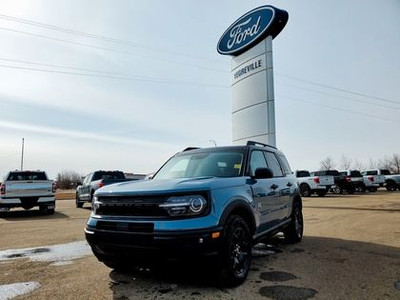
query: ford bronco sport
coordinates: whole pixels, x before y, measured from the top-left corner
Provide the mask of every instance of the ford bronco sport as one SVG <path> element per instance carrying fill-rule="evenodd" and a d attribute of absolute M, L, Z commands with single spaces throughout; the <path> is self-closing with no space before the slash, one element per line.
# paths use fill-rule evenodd
<path fill-rule="evenodd" d="M 86 238 L 98 260 L 115 269 L 125 269 L 148 259 L 153 260 L 162 256 L 173 258 L 183 258 L 187 253 L 192 257 L 197 254 L 215 254 L 218 260 L 219 269 L 225 283 L 232 286 L 241 284 L 246 278 L 250 268 L 252 244 L 282 231 L 288 242 L 301 242 L 303 233 L 302 201 L 295 178 L 283 153 L 273 147 L 249 141 L 246 146 L 236 146 L 205 148 L 188 148 L 172 157 L 157 171 L 152 179 L 132 182 L 119 183 L 103 187 L 95 192 L 92 207 L 92 211 L 85 230 Z"/>

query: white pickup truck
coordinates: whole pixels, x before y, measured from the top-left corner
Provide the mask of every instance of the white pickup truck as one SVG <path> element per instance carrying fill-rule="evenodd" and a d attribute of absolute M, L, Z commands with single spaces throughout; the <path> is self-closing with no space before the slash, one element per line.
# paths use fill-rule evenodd
<path fill-rule="evenodd" d="M 376 175 L 381 175 L 385 176 L 385 184 L 387 191 L 396 191 L 396 189 L 399 189 L 400 191 L 400 174 L 391 174 L 391 172 L 389 170 L 385 169 L 373 169 L 371 170 L 367 170 L 367 172 L 375 173 L 373 174 Z"/>
<path fill-rule="evenodd" d="M 56 185 L 52 180 L 48 180 L 47 174 L 43 171 L 11 171 L 5 176 L 3 181 L 0 186 L 0 211 L 8 211 L 12 208 L 21 207 L 27 210 L 32 208 L 38 206 L 40 211 L 45 214 L 53 214 L 55 209 L 55 195 Z"/>
<path fill-rule="evenodd" d="M 301 195 L 305 197 L 308 197 L 315 193 L 321 197 L 325 196 L 328 191 L 329 191 L 330 187 L 334 185 L 334 176 L 325 175 L 323 176 L 311 176 L 309 171 L 305 170 L 296 170 L 295 174 L 300 191 Z"/>
<path fill-rule="evenodd" d="M 385 176 L 383 175 L 378 174 L 378 170 L 365 170 L 367 171 L 362 171 L 361 174 L 363 175 L 364 181 L 364 185 L 360 186 L 359 190 L 363 192 L 367 190 L 371 192 L 376 192 L 378 188 L 384 184 L 385 182 Z"/>

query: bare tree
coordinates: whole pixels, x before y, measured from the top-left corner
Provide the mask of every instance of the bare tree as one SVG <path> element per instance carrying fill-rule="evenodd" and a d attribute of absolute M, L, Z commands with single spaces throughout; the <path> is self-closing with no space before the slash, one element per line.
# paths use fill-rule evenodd
<path fill-rule="evenodd" d="M 393 154 L 392 161 L 392 171 L 397 174 L 399 174 L 400 172 L 400 155 L 396 154 Z"/>
<path fill-rule="evenodd" d="M 57 187 L 61 189 L 71 189 L 76 188 L 76 183 L 81 180 L 82 176 L 76 172 L 74 171 L 70 171 L 64 170 L 57 174 Z"/>
<path fill-rule="evenodd" d="M 361 171 L 366 169 L 365 164 L 360 161 L 356 159 L 355 159 L 352 165 L 355 170 L 359 170 Z M 371 167 L 369 168 L 375 168 L 373 167 L 369 166 Z"/>
<path fill-rule="evenodd" d="M 343 153 L 340 160 L 340 167 L 345 170 L 350 169 L 352 162 L 352 160 L 344 155 Z"/>
<path fill-rule="evenodd" d="M 380 163 L 379 162 L 374 160 L 371 158 L 369 160 L 369 167 L 370 169 L 374 169 L 378 168 Z"/>
<path fill-rule="evenodd" d="M 393 171 L 392 166 L 392 161 L 390 157 L 386 156 L 384 158 L 379 160 L 378 165 L 378 167 L 383 169 L 387 169 L 391 171 Z"/>
<path fill-rule="evenodd" d="M 320 164 L 320 170 L 330 170 L 334 168 L 335 166 L 335 164 L 333 160 L 329 155 L 328 157 L 321 161 Z"/>

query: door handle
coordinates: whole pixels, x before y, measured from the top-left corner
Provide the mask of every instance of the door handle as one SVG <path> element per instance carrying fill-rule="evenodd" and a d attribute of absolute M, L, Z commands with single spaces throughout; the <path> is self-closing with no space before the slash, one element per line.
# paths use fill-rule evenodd
<path fill-rule="evenodd" d="M 293 186 L 292 185 L 292 183 L 288 182 L 287 185 L 289 187 Z"/>
<path fill-rule="evenodd" d="M 270 188 L 274 190 L 278 188 L 279 186 L 275 184 L 273 184 L 273 186 L 272 184 Z"/>

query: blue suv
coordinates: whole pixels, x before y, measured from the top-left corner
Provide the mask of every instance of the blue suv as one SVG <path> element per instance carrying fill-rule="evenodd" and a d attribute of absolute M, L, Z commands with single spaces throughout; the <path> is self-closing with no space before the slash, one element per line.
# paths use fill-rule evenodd
<path fill-rule="evenodd" d="M 95 192 L 92 204 L 92 211 L 85 230 L 86 238 L 98 260 L 115 269 L 124 269 L 159 257 L 182 258 L 186 255 L 213 254 L 217 257 L 222 277 L 227 285 L 235 286 L 241 284 L 246 278 L 250 268 L 252 244 L 283 231 L 287 242 L 301 242 L 303 233 L 302 201 L 295 178 L 283 153 L 274 147 L 249 141 L 247 145 L 209 148 L 188 148 L 169 159 L 155 174 L 152 179 L 119 183 L 103 187 Z"/>

